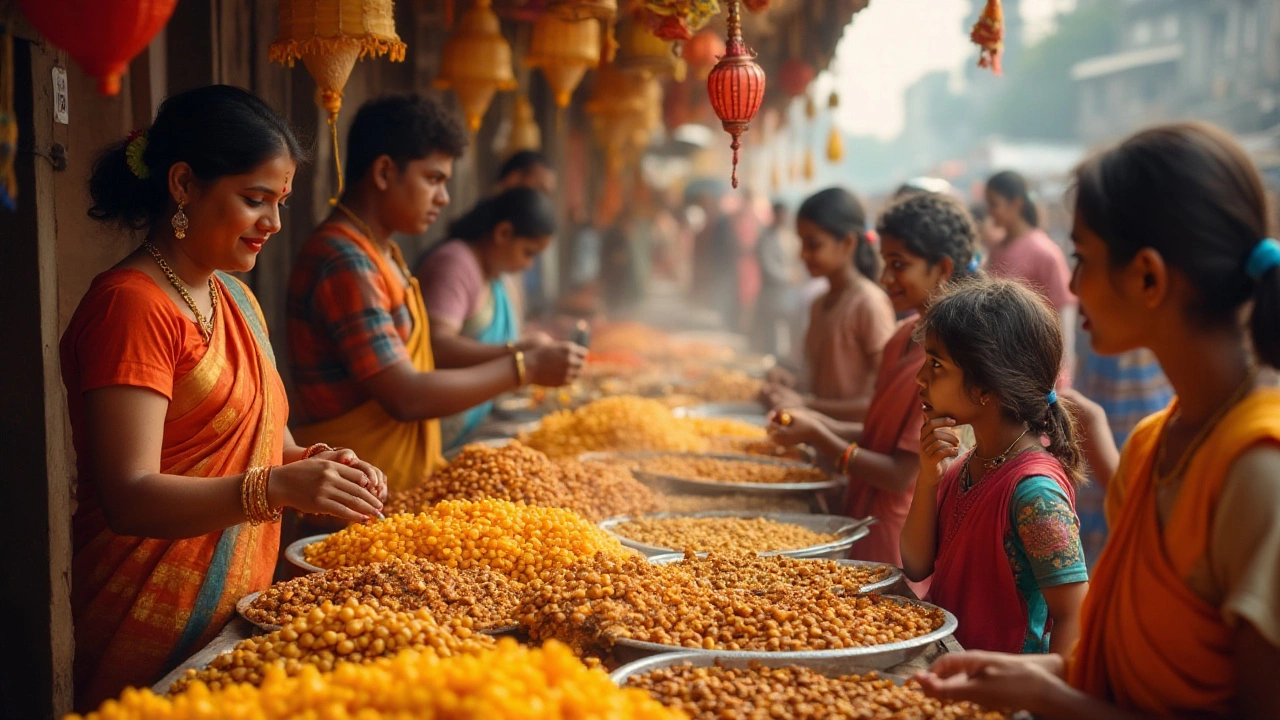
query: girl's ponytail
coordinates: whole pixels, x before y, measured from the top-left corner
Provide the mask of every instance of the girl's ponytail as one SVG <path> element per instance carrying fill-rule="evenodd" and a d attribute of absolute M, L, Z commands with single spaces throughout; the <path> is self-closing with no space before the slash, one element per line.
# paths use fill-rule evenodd
<path fill-rule="evenodd" d="M 1254 293 L 1254 305 L 1250 321 L 1252 341 L 1256 355 L 1261 361 L 1274 368 L 1280 368 L 1280 242 L 1270 238 L 1260 241 L 1251 254 L 1246 266 L 1246 272 L 1255 284 Z"/>
<path fill-rule="evenodd" d="M 1045 413 L 1039 421 L 1029 423 L 1030 431 L 1048 439 L 1046 450 L 1060 462 L 1073 484 L 1078 487 L 1084 484 L 1086 478 L 1084 453 L 1080 442 L 1072 408 L 1065 406 L 1069 401 L 1057 398 L 1057 392 L 1052 392 L 1046 399 L 1049 403 Z"/>

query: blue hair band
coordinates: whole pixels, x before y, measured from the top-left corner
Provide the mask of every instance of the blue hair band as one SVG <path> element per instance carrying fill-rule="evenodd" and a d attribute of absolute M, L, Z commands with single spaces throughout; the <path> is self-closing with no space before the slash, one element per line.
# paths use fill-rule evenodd
<path fill-rule="evenodd" d="M 1280 265 L 1280 242 L 1273 238 L 1265 238 L 1258 242 L 1250 254 L 1245 265 L 1245 272 L 1255 282 L 1260 280 L 1265 273 Z"/>
<path fill-rule="evenodd" d="M 1045 397 L 1046 403 L 1051 406 L 1057 404 L 1059 399 L 1056 390 L 1051 390 Z"/>
<path fill-rule="evenodd" d="M 980 269 L 980 256 L 975 256 L 969 263 L 967 266 L 967 271 L 971 273 L 977 273 Z"/>

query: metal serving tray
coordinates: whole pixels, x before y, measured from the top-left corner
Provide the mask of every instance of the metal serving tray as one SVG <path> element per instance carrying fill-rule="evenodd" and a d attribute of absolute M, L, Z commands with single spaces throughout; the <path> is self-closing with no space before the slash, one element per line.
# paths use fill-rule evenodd
<path fill-rule="evenodd" d="M 328 537 L 331 533 L 325 533 L 302 538 L 288 545 L 285 551 L 285 556 L 288 561 L 295 566 L 308 572 L 323 572 L 326 570 L 308 562 L 305 558 L 303 551 L 305 547 L 319 542 Z"/>
<path fill-rule="evenodd" d="M 740 651 L 688 648 L 623 638 L 615 640 L 615 655 L 620 661 L 629 662 L 647 657 L 677 653 L 704 656 L 712 663 L 716 659 L 748 662 L 752 660 L 766 660 L 788 664 L 800 664 L 811 667 L 813 662 L 841 663 L 866 670 L 881 670 L 911 661 L 928 650 L 931 645 L 952 635 L 959 624 L 954 615 L 931 604 L 897 597 L 877 595 L 881 601 L 920 606 L 939 611 L 944 615 L 943 623 L 933 631 L 912 639 L 871 646 L 825 650 L 797 651 Z"/>
<path fill-rule="evenodd" d="M 632 474 L 640 481 L 677 493 L 767 495 L 823 492 L 842 487 L 848 482 L 846 477 L 831 476 L 823 481 L 796 483 L 761 483 L 703 480 L 649 472 L 637 469 L 638 465 L 632 467 Z M 632 453 L 600 452 L 584 454 L 578 458 L 583 462 L 600 461 L 636 461 L 659 457 L 684 457 L 694 459 L 709 459 L 795 468 L 812 468 L 811 464 L 795 461 L 757 456 L 716 453 L 712 454 L 665 452 L 636 452 Z"/>
<path fill-rule="evenodd" d="M 888 568 L 889 572 L 885 579 L 871 584 L 862 586 L 859 591 L 864 594 L 878 594 L 896 585 L 903 577 L 903 571 L 895 566 L 889 564 L 843 558 L 834 561 L 844 566 Z M 670 553 L 648 557 L 648 561 L 655 565 L 669 565 L 679 563 L 685 559 L 683 553 Z M 824 558 L 806 557 L 804 558 L 792 558 L 799 560 L 816 560 Z M 698 557 L 706 557 L 708 553 L 698 553 Z"/>
<path fill-rule="evenodd" d="M 839 535 L 837 540 L 819 545 L 788 550 L 760 552 L 761 556 L 781 555 L 796 558 L 839 559 L 847 556 L 849 550 L 856 542 L 869 534 L 869 526 L 877 521 L 873 518 L 855 519 L 843 516 L 791 513 L 780 513 L 737 511 L 709 511 L 696 513 L 659 513 L 636 518 L 622 517 L 605 520 L 599 526 L 615 537 L 625 546 L 641 552 L 647 557 L 651 557 L 681 552 L 676 548 L 666 548 L 649 545 L 627 538 L 614 531 L 614 527 L 634 519 L 657 519 L 682 517 L 703 518 L 717 518 L 732 517 L 748 519 L 764 518 L 783 523 L 798 525 L 815 532 Z"/>

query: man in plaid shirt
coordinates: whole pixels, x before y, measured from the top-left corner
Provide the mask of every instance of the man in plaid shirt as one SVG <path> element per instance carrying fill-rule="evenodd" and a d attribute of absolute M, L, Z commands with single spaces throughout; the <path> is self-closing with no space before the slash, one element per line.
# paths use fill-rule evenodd
<path fill-rule="evenodd" d="M 465 151 L 468 137 L 460 121 L 432 99 L 409 95 L 378 98 L 361 107 L 349 131 L 345 192 L 330 215 L 302 247 L 290 279 L 287 305 L 289 353 L 294 385 L 295 436 L 302 442 L 323 438 L 349 448 L 387 473 L 389 486 L 401 489 L 417 485 L 443 463 L 438 418 L 457 413 L 530 383 L 556 387 L 572 380 L 583 365 L 585 349 L 569 343 L 479 347 L 464 367 L 436 371 L 421 290 L 405 264 L 392 234 L 423 234 L 449 203 L 448 183 L 455 162 Z"/>

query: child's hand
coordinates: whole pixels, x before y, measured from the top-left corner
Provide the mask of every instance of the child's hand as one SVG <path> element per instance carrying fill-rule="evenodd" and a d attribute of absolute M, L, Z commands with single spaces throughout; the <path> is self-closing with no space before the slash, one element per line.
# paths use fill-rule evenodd
<path fill-rule="evenodd" d="M 812 443 L 819 433 L 822 426 L 821 420 L 812 411 L 796 408 L 797 409 L 779 410 L 771 412 L 769 416 L 770 425 L 768 429 L 770 438 L 777 444 L 789 447 L 806 443 Z"/>
<path fill-rule="evenodd" d="M 926 421 L 921 430 L 920 439 L 920 472 L 917 482 L 929 487 L 936 487 L 951 460 L 958 456 L 960 443 L 959 437 L 953 429 L 957 422 L 947 416 Z"/>
<path fill-rule="evenodd" d="M 765 379 L 768 384 L 791 388 L 796 388 L 798 385 L 798 380 L 796 376 L 785 368 L 779 366 L 775 366 L 766 373 Z"/>
<path fill-rule="evenodd" d="M 761 392 L 761 400 L 768 407 L 775 410 L 782 410 L 786 408 L 802 408 L 806 405 L 803 396 L 793 388 L 781 385 L 766 385 Z"/>

